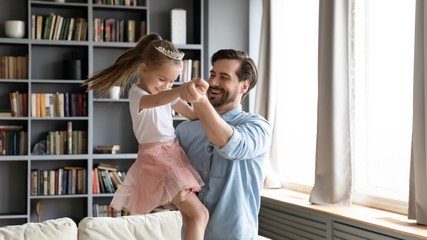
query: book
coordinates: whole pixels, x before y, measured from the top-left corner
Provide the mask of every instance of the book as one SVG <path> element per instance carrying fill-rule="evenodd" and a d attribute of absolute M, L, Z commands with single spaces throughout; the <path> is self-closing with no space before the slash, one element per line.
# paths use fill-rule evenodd
<path fill-rule="evenodd" d="M 31 16 L 32 21 L 31 24 L 32 22 L 31 29 L 31 37 L 32 39 L 36 39 L 36 17 L 33 13 Z"/>
<path fill-rule="evenodd" d="M 54 31 L 56 24 L 57 19 L 57 15 L 56 15 L 52 13 L 51 16 L 52 20 L 51 18 L 51 22 L 49 30 L 49 35 L 48 40 L 53 40 Z"/>
<path fill-rule="evenodd" d="M 96 147 L 95 150 L 96 153 L 101 153 L 116 154 L 120 149 L 120 145 L 116 145 L 102 146 L 100 145 Z"/>
<path fill-rule="evenodd" d="M 100 163 L 96 165 L 96 168 L 104 170 L 113 171 L 117 171 L 118 169 L 118 165 L 112 164 L 102 163 Z"/>

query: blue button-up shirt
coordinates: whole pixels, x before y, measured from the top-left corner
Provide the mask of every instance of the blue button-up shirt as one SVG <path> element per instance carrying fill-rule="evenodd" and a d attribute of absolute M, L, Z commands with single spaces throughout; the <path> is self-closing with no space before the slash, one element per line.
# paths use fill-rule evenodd
<path fill-rule="evenodd" d="M 180 124 L 176 130 L 176 134 L 190 161 L 202 178 L 205 183 L 198 195 L 199 198 L 209 211 L 209 221 L 205 233 L 205 240 L 211 240 L 215 239 L 226 240 L 230 239 L 241 240 L 256 239 L 258 230 L 258 216 L 260 205 L 260 194 L 263 183 L 263 174 L 262 167 L 270 146 L 271 129 L 269 123 L 259 115 L 251 114 L 242 111 L 240 106 L 220 116 L 234 129 L 233 135 L 224 147 L 219 147 L 210 143 L 205 134 L 200 121 L 187 121 Z"/>

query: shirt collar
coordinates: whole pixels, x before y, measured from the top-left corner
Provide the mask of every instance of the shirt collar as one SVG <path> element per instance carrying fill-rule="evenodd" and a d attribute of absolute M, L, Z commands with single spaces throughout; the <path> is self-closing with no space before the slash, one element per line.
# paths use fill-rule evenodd
<path fill-rule="evenodd" d="M 234 120 L 234 117 L 242 111 L 242 106 L 240 105 L 227 112 L 221 115 L 222 119 L 227 122 L 230 122 L 233 118 Z"/>

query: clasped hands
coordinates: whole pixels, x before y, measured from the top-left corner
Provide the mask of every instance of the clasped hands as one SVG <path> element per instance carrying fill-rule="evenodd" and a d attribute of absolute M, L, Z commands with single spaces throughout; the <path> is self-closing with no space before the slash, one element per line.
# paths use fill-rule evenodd
<path fill-rule="evenodd" d="M 185 101 L 191 103 L 200 102 L 207 98 L 206 97 L 206 93 L 209 87 L 209 84 L 204 80 L 200 78 L 195 78 L 190 81 L 183 84 L 179 87 L 180 89 L 180 98 Z"/>

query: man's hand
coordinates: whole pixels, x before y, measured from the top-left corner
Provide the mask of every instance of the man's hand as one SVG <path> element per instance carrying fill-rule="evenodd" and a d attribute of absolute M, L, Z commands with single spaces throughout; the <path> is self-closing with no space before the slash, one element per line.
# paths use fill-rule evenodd
<path fill-rule="evenodd" d="M 209 86 L 209 84 L 204 80 L 200 78 L 198 78 L 183 84 L 179 87 L 180 89 L 180 98 L 184 100 L 185 101 L 190 102 L 192 103 L 202 101 L 205 97 L 206 99 L 206 92 Z"/>

